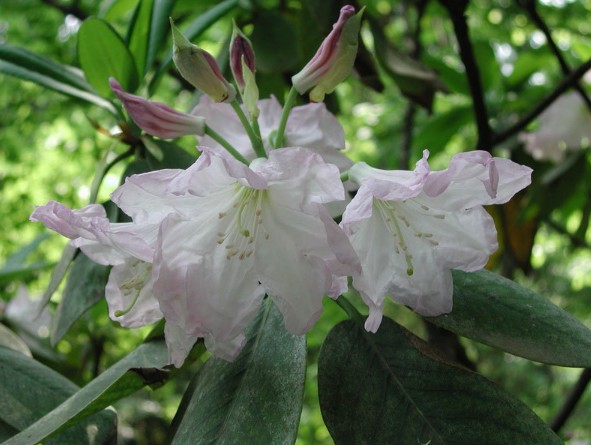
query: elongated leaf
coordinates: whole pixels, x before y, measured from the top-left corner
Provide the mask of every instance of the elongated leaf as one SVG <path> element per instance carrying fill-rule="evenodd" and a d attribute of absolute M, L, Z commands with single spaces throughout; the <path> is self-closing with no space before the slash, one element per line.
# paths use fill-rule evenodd
<path fill-rule="evenodd" d="M 135 65 L 137 69 L 138 78 L 142 79 L 146 71 L 146 62 L 149 40 L 153 7 L 154 0 L 143 0 L 138 3 L 134 12 L 133 19 L 130 26 L 130 32 L 127 40 L 129 49 L 133 56 L 135 61 Z"/>
<path fill-rule="evenodd" d="M 149 37 L 149 41 L 147 51 L 145 67 L 145 72 L 151 69 L 156 59 L 158 53 L 162 46 L 166 41 L 166 37 L 168 34 L 170 25 L 169 20 L 175 1 L 169 0 L 154 0 Z"/>
<path fill-rule="evenodd" d="M 99 106 L 106 109 L 116 115 L 116 109 L 110 102 L 100 97 L 93 93 L 88 92 L 56 80 L 52 78 L 34 71 L 29 70 L 13 63 L 0 60 L 0 72 L 29 81 L 36 83 L 44 87 L 75 98 L 81 99 Z"/>
<path fill-rule="evenodd" d="M 501 445 L 561 444 L 560 439 L 532 412 L 520 401 L 480 375 L 454 364 L 444 362 L 430 346 L 389 319 L 384 319 L 376 334 L 366 333 L 360 321 L 347 320 L 337 325 L 328 335 L 320 352 L 318 376 L 320 405 L 325 422 L 336 444 L 389 444 L 472 445 L 476 444 Z"/>
<path fill-rule="evenodd" d="M 138 78 L 134 60 L 129 50 L 117 32 L 104 20 L 94 17 L 90 17 L 83 22 L 78 32 L 78 44 L 77 49 L 79 62 L 89 83 L 103 96 L 108 97 L 113 95 L 108 82 L 109 77 L 114 77 L 126 91 L 134 92 L 138 85 Z"/>
<path fill-rule="evenodd" d="M 38 423 L 38 419 L 68 398 L 78 390 L 77 386 L 51 369 L 32 359 L 16 351 L 0 347 L 0 418 L 1 422 L 17 430 L 23 430 L 32 424 Z M 102 412 L 45 441 L 44 444 L 66 445 L 75 445 L 90 444 L 97 445 L 114 443 L 116 439 L 116 417 L 113 411 L 103 411 Z M 3 443 L 18 443 L 32 445 L 36 444 L 40 439 L 34 439 L 20 433 Z M 20 440 L 15 439 L 20 436 Z"/>
<path fill-rule="evenodd" d="M 50 282 L 41 299 L 38 306 L 38 313 L 40 314 L 45 308 L 48 305 L 51 298 L 61 283 L 66 274 L 69 267 L 79 249 L 67 244 L 64 249 L 61 257 L 57 265 L 53 270 L 50 278 Z"/>
<path fill-rule="evenodd" d="M 202 14 L 185 29 L 183 30 L 183 34 L 190 40 L 196 39 L 206 30 L 229 12 L 239 4 L 239 0 L 225 0 L 210 9 L 206 12 Z M 154 76 L 148 88 L 150 95 L 155 91 L 161 77 L 169 68 L 172 61 L 172 42 L 169 42 L 170 46 L 170 49 L 167 56 L 163 61 L 160 67 Z"/>
<path fill-rule="evenodd" d="M 53 320 L 51 331 L 51 340 L 53 346 L 64 336 L 75 321 L 91 307 L 104 297 L 104 292 L 109 273 L 109 267 L 98 264 L 89 259 L 86 255 L 81 252 L 74 261 L 70 273 L 62 298 L 58 306 L 55 318 Z"/>
<path fill-rule="evenodd" d="M 3 324 L 0 323 L 0 345 L 13 350 L 17 351 L 29 357 L 32 357 L 31 351 L 27 345 L 20 337 L 7 327 Z"/>
<path fill-rule="evenodd" d="M 591 367 L 591 331 L 569 314 L 532 291 L 489 271 L 482 271 L 471 273 L 453 271 L 454 291 L 454 306 L 451 313 L 428 319 L 432 323 L 458 334 L 528 359 L 555 365 L 577 367 Z"/>
<path fill-rule="evenodd" d="M 305 337 L 292 335 L 285 330 L 281 314 L 269 299 L 255 322 L 251 326 L 247 335 L 249 342 L 233 364 L 214 357 L 207 362 L 185 395 L 183 406 L 173 424 L 177 429 L 171 444 L 287 444 L 295 442 L 301 409 L 304 385 L 306 352 Z"/>
<path fill-rule="evenodd" d="M 38 443 L 51 434 L 79 422 L 85 418 L 102 410 L 116 401 L 136 391 L 145 385 L 154 383 L 152 379 L 145 377 L 151 375 L 150 370 L 158 376 L 158 384 L 162 381 L 164 373 L 158 370 L 168 363 L 166 344 L 160 341 L 154 341 L 143 344 L 126 357 L 104 372 L 77 392 L 71 391 L 63 399 L 72 394 L 57 407 L 2 445 L 29 445 Z"/>

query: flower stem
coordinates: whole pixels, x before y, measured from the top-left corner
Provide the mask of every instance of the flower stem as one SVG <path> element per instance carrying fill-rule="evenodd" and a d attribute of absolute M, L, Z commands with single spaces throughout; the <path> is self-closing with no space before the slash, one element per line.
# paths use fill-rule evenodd
<path fill-rule="evenodd" d="M 340 178 L 342 182 L 345 182 L 349 180 L 349 170 L 345 171 L 340 174 Z"/>
<path fill-rule="evenodd" d="M 283 109 L 279 126 L 275 139 L 274 147 L 278 148 L 282 146 L 284 142 L 284 135 L 287 123 L 288 117 L 297 97 L 298 93 L 294 86 L 289 92 L 289 93 L 284 106 Z"/>
<path fill-rule="evenodd" d="M 216 132 L 208 126 L 206 126 L 205 133 L 217 142 L 227 150 L 231 154 L 238 160 L 248 166 L 249 164 L 248 160 L 237 151 L 229 142 Z"/>
<path fill-rule="evenodd" d="M 236 113 L 246 132 L 250 140 L 257 157 L 266 157 L 266 154 L 262 142 L 260 135 L 255 134 L 255 131 L 253 131 L 253 127 L 249 121 L 236 99 L 230 102 L 232 107 Z M 257 127 L 258 129 L 258 122 Z"/>
<path fill-rule="evenodd" d="M 340 295 L 338 299 L 335 300 L 338 305 L 346 312 L 349 318 L 362 324 L 364 323 L 364 318 L 356 308 L 348 301 L 344 295 Z"/>

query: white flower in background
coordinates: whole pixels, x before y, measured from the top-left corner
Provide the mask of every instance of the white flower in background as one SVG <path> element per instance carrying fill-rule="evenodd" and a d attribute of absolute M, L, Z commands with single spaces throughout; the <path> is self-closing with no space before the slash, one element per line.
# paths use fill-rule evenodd
<path fill-rule="evenodd" d="M 343 215 L 341 225 L 357 252 L 361 261 L 362 273 L 353 277 L 353 285 L 360 293 L 370 312 L 365 326 L 368 331 L 375 332 L 381 323 L 384 302 L 387 295 L 423 315 L 434 316 L 451 311 L 453 302 L 451 269 L 473 271 L 483 268 L 489 257 L 497 248 L 497 237 L 493 219 L 481 206 L 506 202 L 517 192 L 530 183 L 531 169 L 506 159 L 492 157 L 487 152 L 477 151 L 459 154 L 453 157 L 448 169 L 431 173 L 427 162 L 428 150 L 413 171 L 386 171 L 373 168 L 364 163 L 356 164 L 350 171 L 350 179 L 359 184 L 360 188 Z"/>
<path fill-rule="evenodd" d="M 284 141 L 285 147 L 303 147 L 321 155 L 325 162 L 337 165 L 340 171 L 346 170 L 352 166 L 352 162 L 339 151 L 345 147 L 344 131 L 334 115 L 327 110 L 323 103 L 313 103 L 294 107 L 290 112 L 285 132 Z M 199 103 L 191 113 L 206 120 L 207 125 L 223 137 L 248 160 L 253 160 L 256 156 L 246 132 L 235 112 L 229 104 L 215 103 L 206 97 L 202 97 Z M 270 140 L 278 128 L 283 109 L 275 97 L 258 101 L 259 114 L 258 121 L 264 146 L 267 153 L 271 150 L 273 146 Z M 200 145 L 210 147 L 219 147 L 218 143 L 206 135 L 200 139 Z"/>
<path fill-rule="evenodd" d="M 563 160 L 567 150 L 577 150 L 584 146 L 589 145 L 591 141 L 591 113 L 578 92 L 570 92 L 560 97 L 538 117 L 538 130 L 531 132 L 523 132 L 519 134 L 519 139 L 525 144 L 525 148 L 535 159 L 559 162 Z"/>

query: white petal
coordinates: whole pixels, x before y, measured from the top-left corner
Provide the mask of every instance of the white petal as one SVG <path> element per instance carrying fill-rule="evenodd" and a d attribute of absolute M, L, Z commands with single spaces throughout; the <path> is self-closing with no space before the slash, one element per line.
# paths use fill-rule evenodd
<path fill-rule="evenodd" d="M 168 349 L 168 361 L 176 367 L 180 368 L 189 354 L 198 337 L 186 333 L 184 329 L 181 327 L 172 323 L 166 322 L 164 331 L 165 335 L 165 339 Z"/>

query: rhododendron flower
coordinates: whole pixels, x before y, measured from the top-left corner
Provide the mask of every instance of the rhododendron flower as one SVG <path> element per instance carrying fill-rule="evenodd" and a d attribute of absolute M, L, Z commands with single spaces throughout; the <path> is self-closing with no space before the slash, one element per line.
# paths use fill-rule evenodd
<path fill-rule="evenodd" d="M 38 206 L 29 218 L 33 221 L 39 221 L 49 228 L 72 240 L 71 245 L 79 248 L 91 259 L 99 264 L 112 266 L 105 292 L 111 318 L 126 327 L 137 327 L 146 325 L 163 318 L 153 292 L 152 262 L 157 234 L 157 226 L 151 225 L 138 226 L 132 223 L 112 223 L 107 219 L 105 210 L 102 206 L 94 204 L 79 210 L 72 210 L 57 202 L 51 201 L 44 206 Z"/>
<path fill-rule="evenodd" d="M 530 183 L 531 169 L 501 158 L 493 158 L 487 152 L 479 151 L 458 154 L 452 158 L 449 169 L 430 173 L 427 150 L 413 171 L 386 171 L 373 168 L 363 163 L 357 164 L 350 170 L 350 178 L 359 184 L 360 188 L 343 215 L 341 225 L 359 255 L 363 272 L 353 277 L 353 285 L 360 293 L 370 312 L 365 326 L 368 331 L 375 332 L 381 323 L 384 302 L 387 295 L 423 315 L 434 316 L 451 311 L 453 291 L 451 269 L 473 271 L 483 268 L 489 257 L 497 248 L 497 237 L 493 220 L 482 206 L 503 203 Z"/>
<path fill-rule="evenodd" d="M 148 134 L 164 139 L 171 139 L 190 134 L 199 135 L 203 135 L 205 130 L 205 119 L 190 114 L 180 112 L 163 103 L 159 102 L 150 101 L 124 91 L 119 83 L 114 79 L 110 77 L 109 81 L 111 88 L 120 100 L 134 122 Z"/>
<path fill-rule="evenodd" d="M 323 102 L 325 94 L 332 92 L 351 72 L 357 54 L 359 33 L 362 11 L 356 14 L 353 6 L 347 5 L 341 8 L 339 19 L 333 26 L 331 33 L 325 38 L 315 55 L 301 71 L 292 77 L 293 86 L 301 95 L 310 90 L 310 99 L 315 102 Z"/>
<path fill-rule="evenodd" d="M 315 103 L 294 107 L 290 112 L 284 136 L 285 146 L 290 147 L 303 147 L 321 155 L 325 162 L 337 165 L 342 172 L 352 166 L 352 162 L 339 151 L 345 147 L 344 131 L 334 115 L 327 110 L 324 104 Z M 214 103 L 206 98 L 201 98 L 200 103 L 193 109 L 192 114 L 204 118 L 208 126 L 222 136 L 240 152 L 247 160 L 253 160 L 256 156 L 247 134 L 231 106 L 227 104 Z M 260 112 L 258 120 L 265 149 L 268 153 L 274 147 L 270 139 L 279 126 L 282 108 L 276 98 L 272 97 L 258 102 Z M 207 135 L 200 139 L 200 146 L 219 147 L 218 143 Z"/>
<path fill-rule="evenodd" d="M 338 296 L 343 290 L 343 277 L 359 270 L 358 259 L 347 238 L 323 207 L 323 203 L 344 199 L 344 192 L 337 167 L 325 163 L 319 155 L 301 148 L 287 148 L 270 151 L 269 158 L 257 159 L 248 167 L 221 150 L 202 147 L 203 153 L 194 165 L 186 171 L 162 171 L 133 176 L 113 194 L 114 201 L 137 222 L 162 221 L 154 263 L 154 288 L 168 326 L 167 339 L 173 363 L 181 364 L 190 348 L 176 348 L 175 344 L 186 345 L 186 339 L 204 337 L 207 348 L 215 355 L 232 361 L 245 343 L 244 329 L 257 313 L 265 292 L 273 299 L 283 314 L 286 328 L 299 335 L 307 331 L 320 315 L 323 295 Z M 177 212 L 168 211 L 178 204 Z"/>
<path fill-rule="evenodd" d="M 579 92 L 571 92 L 560 97 L 538 117 L 539 128 L 535 131 L 520 133 L 519 138 L 525 145 L 525 149 L 536 159 L 558 162 L 563 161 L 566 151 L 580 149 L 584 144 L 589 145 L 591 140 L 591 115 L 587 106 L 581 98 Z"/>

